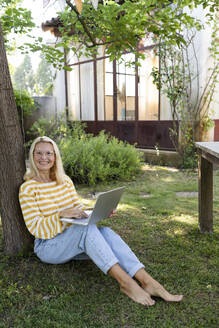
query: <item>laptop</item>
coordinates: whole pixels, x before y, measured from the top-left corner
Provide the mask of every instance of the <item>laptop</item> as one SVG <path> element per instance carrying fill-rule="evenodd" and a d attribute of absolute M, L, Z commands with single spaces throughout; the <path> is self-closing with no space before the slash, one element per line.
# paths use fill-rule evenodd
<path fill-rule="evenodd" d="M 93 224 L 98 222 L 105 218 L 108 218 L 111 212 L 116 209 L 117 206 L 119 202 L 125 187 L 121 187 L 108 191 L 100 193 L 98 196 L 93 210 L 90 211 L 88 210 L 84 212 L 89 216 L 86 218 L 77 219 L 73 218 L 61 218 L 60 221 L 70 223 L 72 224 L 83 225 Z"/>

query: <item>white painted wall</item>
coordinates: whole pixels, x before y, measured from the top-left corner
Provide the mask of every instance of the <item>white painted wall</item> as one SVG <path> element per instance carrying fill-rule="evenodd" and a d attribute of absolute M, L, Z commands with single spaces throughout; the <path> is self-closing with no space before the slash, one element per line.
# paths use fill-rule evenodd
<path fill-rule="evenodd" d="M 210 56 L 209 48 L 211 44 L 211 39 L 212 27 L 206 24 L 206 17 L 205 19 L 206 12 L 200 6 L 192 11 L 192 15 L 200 19 L 202 23 L 205 23 L 205 28 L 200 31 L 196 32 L 195 42 L 194 43 L 198 60 L 199 84 L 199 88 L 197 82 L 198 81 L 193 81 L 193 87 L 192 91 L 193 95 L 193 101 L 194 103 L 197 95 L 201 96 L 207 81 L 210 73 L 209 68 L 213 66 L 213 62 Z M 210 111 L 209 116 L 213 119 L 219 119 L 219 86 L 217 86 L 217 90 L 215 93 L 214 98 L 210 107 Z M 171 119 L 170 107 L 167 99 L 163 94 L 161 97 L 161 119 L 163 120 L 167 119 Z M 196 62 L 194 59 L 193 64 L 194 73 L 197 74 L 196 67 Z M 190 51 L 190 57 L 192 58 L 195 56 L 191 48 Z"/>
<path fill-rule="evenodd" d="M 65 110 L 66 106 L 66 101 L 65 82 L 65 74 L 63 70 L 59 71 L 58 69 L 56 72 L 56 77 L 54 83 L 53 95 L 55 96 L 56 100 L 56 111 L 58 116 L 62 114 Z"/>

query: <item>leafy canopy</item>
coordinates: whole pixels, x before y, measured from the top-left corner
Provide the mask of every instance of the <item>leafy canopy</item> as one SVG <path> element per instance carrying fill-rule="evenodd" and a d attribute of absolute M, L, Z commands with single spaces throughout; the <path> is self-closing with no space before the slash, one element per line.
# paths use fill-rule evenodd
<path fill-rule="evenodd" d="M 182 31 L 187 28 L 195 27 L 200 30 L 201 26 L 199 21 L 183 10 L 185 7 L 192 9 L 198 5 L 202 5 L 204 9 L 207 5 L 213 13 L 216 9 L 216 3 L 214 0 L 210 1 L 198 0 L 178 0 L 174 1 L 168 0 L 140 0 L 136 1 L 130 0 L 121 0 L 117 2 L 112 0 L 105 0 L 100 2 L 96 11 L 89 0 L 83 2 L 82 12 L 79 13 L 73 1 L 66 0 L 66 7 L 64 12 L 56 13 L 59 17 L 61 24 L 59 28 L 62 38 L 56 38 L 55 48 L 42 44 L 42 38 L 38 38 L 34 44 L 27 44 L 26 46 L 31 47 L 32 51 L 43 51 L 48 59 L 55 67 L 70 69 L 65 63 L 65 58 L 63 54 L 63 47 L 66 53 L 73 51 L 79 58 L 82 54 L 91 55 L 97 54 L 98 46 L 105 46 L 105 55 L 109 55 L 111 60 L 120 58 L 124 52 L 133 52 L 140 58 L 145 56 L 136 49 L 140 40 L 151 35 L 158 41 L 163 38 L 173 44 L 179 44 L 184 42 Z"/>
<path fill-rule="evenodd" d="M 31 32 L 32 29 L 35 25 L 33 21 L 32 20 L 31 11 L 28 10 L 24 8 L 22 8 L 21 4 L 22 0 L 1 0 L 0 3 L 0 15 L 1 19 L 0 20 L 7 50 L 11 50 L 15 49 L 13 43 L 9 43 L 7 36 L 12 32 L 16 34 L 25 34 L 29 32 Z"/>
<path fill-rule="evenodd" d="M 53 47 L 44 44 L 41 37 L 35 39 L 21 47 L 22 51 L 27 53 L 31 50 L 34 51 L 42 51 L 45 55 L 47 60 L 51 62 L 55 67 L 62 68 L 65 64 L 65 57 L 63 53 L 63 47 L 66 53 L 73 51 L 79 58 L 82 54 L 93 55 L 97 53 L 99 46 L 105 46 L 105 55 L 109 55 L 111 60 L 115 58 L 120 58 L 124 52 L 133 52 L 139 57 L 144 57 L 144 55 L 136 50 L 140 40 L 151 35 L 158 41 L 163 38 L 172 44 L 179 44 L 184 42 L 182 31 L 186 28 L 196 27 L 198 30 L 201 26 L 200 22 L 189 14 L 189 10 L 185 11 L 185 7 L 191 10 L 201 4 L 204 8 L 208 7 L 210 16 L 217 8 L 217 0 L 158 0 L 120 0 L 116 1 L 112 0 L 101 0 L 96 11 L 89 0 L 83 2 L 82 12 L 79 13 L 73 0 L 65 0 L 66 6 L 64 12 L 56 13 L 59 17 L 61 24 L 59 28 L 62 38 L 57 38 Z M 27 33 L 34 25 L 31 19 L 31 13 L 27 10 L 19 6 L 20 0 L 2 0 L 0 6 L 0 11 L 3 11 L 2 22 L 3 28 L 5 35 L 14 29 L 14 33 Z M 70 69 L 67 65 L 65 68 Z"/>

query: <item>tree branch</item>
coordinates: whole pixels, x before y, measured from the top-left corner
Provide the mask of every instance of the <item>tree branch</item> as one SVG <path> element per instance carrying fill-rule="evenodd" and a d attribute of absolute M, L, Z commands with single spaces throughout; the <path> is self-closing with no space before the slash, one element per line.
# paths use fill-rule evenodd
<path fill-rule="evenodd" d="M 79 21 L 83 27 L 83 28 L 85 32 L 88 36 L 94 47 L 95 46 L 97 45 L 97 44 L 95 39 L 88 29 L 86 24 L 84 20 L 80 15 L 79 13 L 75 8 L 72 3 L 68 0 L 66 0 L 66 2 L 71 9 L 75 12 Z"/>

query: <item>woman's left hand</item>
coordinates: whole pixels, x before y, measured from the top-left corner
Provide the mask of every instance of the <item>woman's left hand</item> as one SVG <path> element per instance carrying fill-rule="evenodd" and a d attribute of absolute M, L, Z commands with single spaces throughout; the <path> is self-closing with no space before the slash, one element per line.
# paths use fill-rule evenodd
<path fill-rule="evenodd" d="M 117 210 L 116 209 L 114 210 L 110 213 L 109 218 L 110 218 L 116 215 L 117 214 Z"/>

